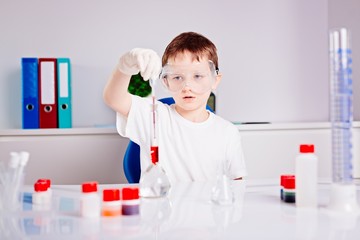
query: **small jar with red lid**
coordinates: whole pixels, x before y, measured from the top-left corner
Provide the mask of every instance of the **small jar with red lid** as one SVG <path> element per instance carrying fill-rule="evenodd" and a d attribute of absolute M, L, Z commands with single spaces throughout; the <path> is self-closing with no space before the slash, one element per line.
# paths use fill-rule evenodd
<path fill-rule="evenodd" d="M 282 179 L 283 191 L 283 201 L 289 203 L 295 203 L 296 199 L 295 182 L 295 175 L 287 175 Z"/>
<path fill-rule="evenodd" d="M 280 176 L 280 196 L 281 200 L 284 200 L 284 185 L 285 181 L 289 181 L 286 179 L 290 178 L 294 178 L 296 176 L 293 174 L 284 174 Z"/>
<path fill-rule="evenodd" d="M 125 187 L 123 188 L 122 189 L 122 215 L 138 215 L 139 213 L 140 200 L 139 197 L 139 188 L 137 187 Z"/>
<path fill-rule="evenodd" d="M 100 197 L 98 193 L 98 184 L 95 180 L 94 182 L 86 182 L 82 183 L 82 194 L 80 204 L 80 215 L 83 217 L 95 218 L 100 216 L 101 206 L 101 202 Z"/>
<path fill-rule="evenodd" d="M 104 189 L 103 192 L 102 211 L 102 216 L 108 217 L 109 216 L 120 216 L 121 214 L 121 204 L 120 193 L 120 189 Z"/>
<path fill-rule="evenodd" d="M 51 196 L 48 191 L 48 184 L 45 182 L 39 182 L 37 181 L 34 185 L 34 192 L 32 196 L 32 202 L 34 211 L 35 210 L 50 210 L 51 206 Z"/>
<path fill-rule="evenodd" d="M 36 181 L 38 182 L 45 182 L 47 186 L 47 190 L 48 196 L 49 194 L 51 198 L 52 194 L 51 185 L 51 180 L 47 178 L 41 178 Z"/>

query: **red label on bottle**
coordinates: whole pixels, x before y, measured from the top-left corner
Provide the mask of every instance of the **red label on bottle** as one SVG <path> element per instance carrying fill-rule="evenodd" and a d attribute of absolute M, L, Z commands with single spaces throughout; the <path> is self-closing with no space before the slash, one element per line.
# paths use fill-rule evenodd
<path fill-rule="evenodd" d="M 158 146 L 151 146 L 151 158 L 153 164 L 154 162 L 154 164 L 158 162 Z"/>

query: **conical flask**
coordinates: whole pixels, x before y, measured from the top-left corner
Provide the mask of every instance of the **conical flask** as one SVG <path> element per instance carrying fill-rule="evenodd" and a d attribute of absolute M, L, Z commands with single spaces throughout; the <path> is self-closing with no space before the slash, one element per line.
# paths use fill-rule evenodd
<path fill-rule="evenodd" d="M 229 176 L 227 164 L 226 165 L 225 161 L 220 161 L 220 166 L 216 180 L 216 182 L 212 190 L 211 201 L 216 204 L 221 205 L 229 205 L 233 203 L 235 199 L 234 198 L 234 194 L 232 186 L 232 181 Z"/>

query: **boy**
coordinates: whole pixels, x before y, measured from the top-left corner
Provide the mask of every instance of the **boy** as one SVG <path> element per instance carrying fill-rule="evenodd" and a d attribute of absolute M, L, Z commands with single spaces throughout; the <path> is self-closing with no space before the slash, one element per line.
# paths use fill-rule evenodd
<path fill-rule="evenodd" d="M 183 181 L 205 181 L 214 180 L 221 169 L 224 168 L 232 179 L 240 179 L 246 175 L 246 171 L 239 132 L 233 124 L 206 110 L 207 101 L 212 90 L 215 90 L 221 80 L 222 75 L 218 73 L 218 59 L 216 46 L 208 39 L 198 33 L 190 32 L 185 32 L 174 38 L 167 47 L 162 58 L 162 65 L 160 58 L 154 51 L 147 49 L 134 49 L 122 56 L 116 68 L 113 72 L 104 90 L 104 100 L 111 108 L 117 112 L 117 128 L 120 135 L 129 138 L 141 147 L 141 169 L 145 170 L 150 163 L 151 106 L 152 100 L 132 95 L 127 91 L 131 76 L 140 72 L 144 80 L 160 78 L 175 100 L 175 104 L 169 106 L 157 101 L 159 152 L 159 161 L 169 178 L 170 182 Z"/>

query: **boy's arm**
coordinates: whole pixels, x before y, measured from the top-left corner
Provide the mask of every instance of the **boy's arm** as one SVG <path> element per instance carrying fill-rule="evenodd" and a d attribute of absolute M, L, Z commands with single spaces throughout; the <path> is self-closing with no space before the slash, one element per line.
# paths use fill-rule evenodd
<path fill-rule="evenodd" d="M 140 72 L 140 73 L 144 80 L 148 80 L 150 78 L 157 79 L 161 71 L 161 61 L 159 56 L 154 51 L 149 49 L 145 49 L 135 48 L 129 52 L 124 54 L 120 59 L 117 65 L 104 89 L 103 95 L 105 103 L 109 106 L 115 111 L 127 117 L 131 106 L 131 95 L 128 91 L 128 87 L 130 80 L 131 76 L 136 74 Z"/>
<path fill-rule="evenodd" d="M 127 116 L 130 109 L 131 103 L 131 95 L 128 91 L 128 87 L 130 80 L 131 76 L 120 72 L 117 67 L 113 71 L 104 89 L 103 95 L 105 103 L 115 111 L 125 116 Z"/>

